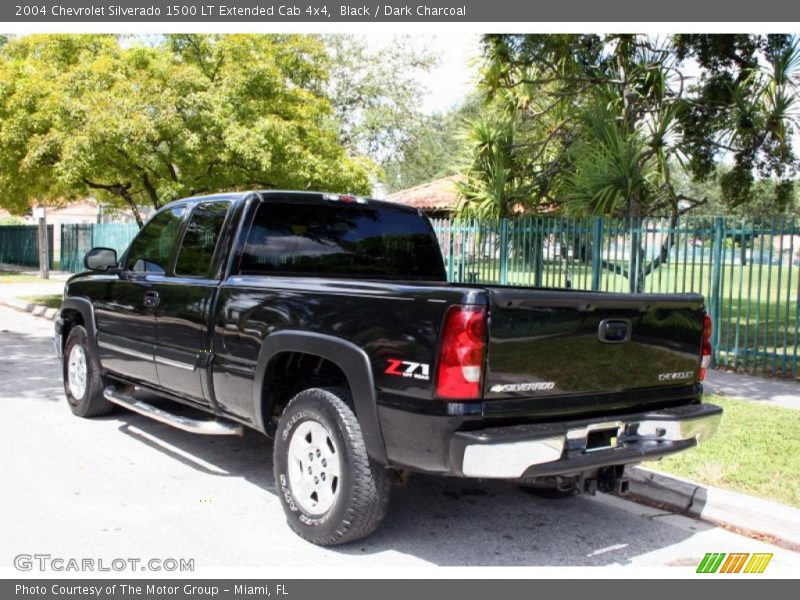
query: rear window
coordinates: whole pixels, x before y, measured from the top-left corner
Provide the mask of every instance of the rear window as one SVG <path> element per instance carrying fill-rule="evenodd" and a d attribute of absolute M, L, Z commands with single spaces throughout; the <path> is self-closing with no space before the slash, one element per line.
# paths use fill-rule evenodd
<path fill-rule="evenodd" d="M 249 233 L 240 267 L 241 274 L 295 274 L 311 276 L 349 276 L 370 278 L 445 280 L 445 272 L 437 240 L 426 219 L 416 214 L 387 208 L 377 208 L 366 205 L 336 203 L 268 202 L 259 206 Z"/>

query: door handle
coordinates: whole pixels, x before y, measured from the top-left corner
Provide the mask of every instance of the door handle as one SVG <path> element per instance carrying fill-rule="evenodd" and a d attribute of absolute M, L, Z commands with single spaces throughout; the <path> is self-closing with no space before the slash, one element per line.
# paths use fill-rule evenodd
<path fill-rule="evenodd" d="M 145 293 L 144 300 L 144 306 L 149 308 L 153 308 L 157 306 L 159 302 L 159 296 L 158 292 L 154 291 L 149 291 Z"/>

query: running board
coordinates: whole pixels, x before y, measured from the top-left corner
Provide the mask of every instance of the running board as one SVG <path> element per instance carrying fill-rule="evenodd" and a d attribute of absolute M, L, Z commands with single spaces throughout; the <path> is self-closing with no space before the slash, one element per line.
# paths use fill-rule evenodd
<path fill-rule="evenodd" d="M 196 419 L 186 417 L 168 412 L 120 391 L 114 386 L 109 386 L 104 391 L 104 396 L 108 401 L 142 415 L 185 431 L 198 434 L 211 435 L 243 435 L 243 426 L 225 421 Z"/>

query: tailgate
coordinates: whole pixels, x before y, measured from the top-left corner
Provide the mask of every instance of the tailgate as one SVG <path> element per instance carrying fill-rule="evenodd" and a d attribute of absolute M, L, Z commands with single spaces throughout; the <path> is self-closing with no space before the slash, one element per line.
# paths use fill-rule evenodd
<path fill-rule="evenodd" d="M 640 403 L 635 394 L 622 393 L 645 388 L 690 388 L 696 383 L 703 328 L 703 300 L 701 295 L 629 295 L 562 290 L 488 288 L 490 300 L 489 340 L 485 386 L 487 406 L 494 400 L 513 398 L 549 398 L 568 395 L 593 396 L 595 403 L 613 397 L 612 403 L 617 408 Z M 620 403 L 622 397 L 631 398 Z"/>

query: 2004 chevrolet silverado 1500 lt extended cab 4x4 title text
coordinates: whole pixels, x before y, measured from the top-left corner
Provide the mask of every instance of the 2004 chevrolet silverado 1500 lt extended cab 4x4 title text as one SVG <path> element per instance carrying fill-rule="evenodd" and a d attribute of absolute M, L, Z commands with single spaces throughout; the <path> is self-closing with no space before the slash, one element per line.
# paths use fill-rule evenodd
<path fill-rule="evenodd" d="M 86 271 L 67 281 L 54 342 L 63 359 L 64 386 L 71 411 L 82 418 L 105 414 L 118 405 L 198 434 L 241 434 L 245 426 L 274 437 L 275 485 L 290 526 L 305 539 L 324 546 L 348 542 L 373 533 L 385 516 L 392 484 L 413 471 L 463 477 L 508 479 L 526 486 L 555 488 L 563 492 L 625 491 L 624 466 L 689 449 L 715 432 L 722 410 L 702 402 L 702 380 L 710 355 L 710 324 L 699 295 L 626 295 L 582 291 L 448 283 L 438 240 L 427 218 L 412 208 L 344 195 L 274 191 L 223 194 L 175 201 L 154 214 L 118 261 L 115 250 L 95 248 L 85 256 Z M 207 418 L 189 417 L 178 403 L 206 412 Z M 154 392 L 169 402 L 144 401 L 138 390 Z"/>

